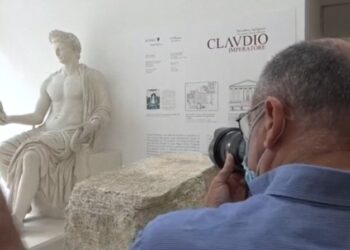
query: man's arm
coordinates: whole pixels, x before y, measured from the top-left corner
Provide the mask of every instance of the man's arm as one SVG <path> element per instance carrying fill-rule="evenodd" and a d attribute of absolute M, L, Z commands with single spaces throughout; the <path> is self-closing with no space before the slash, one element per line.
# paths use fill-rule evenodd
<path fill-rule="evenodd" d="M 51 104 L 51 100 L 47 92 L 47 86 L 49 81 L 47 79 L 42 85 L 40 91 L 40 96 L 35 108 L 35 111 L 32 113 L 22 115 L 10 116 L 6 116 L 5 118 L 5 122 L 8 123 L 15 123 L 34 126 L 42 123 L 48 111 Z"/>
<path fill-rule="evenodd" d="M 25 249 L 21 241 L 19 234 L 16 229 L 13 222 L 4 197 L 0 189 L 0 244 L 0 249 L 13 250 L 23 250 Z"/>
<path fill-rule="evenodd" d="M 193 244 L 197 244 L 202 240 L 211 235 L 210 229 L 218 227 L 217 221 L 219 213 L 215 213 L 215 208 L 225 203 L 245 200 L 247 191 L 243 176 L 233 172 L 234 168 L 234 157 L 229 154 L 226 159 L 224 167 L 220 171 L 213 180 L 210 186 L 206 199 L 206 206 L 209 208 L 203 208 L 196 210 L 186 210 L 174 212 L 159 216 L 147 224 L 143 231 L 139 232 L 135 240 L 128 250 L 151 250 L 155 249 L 159 250 L 186 249 L 193 249 Z M 208 247 L 207 249 L 217 249 Z M 226 218 L 226 214 L 222 218 Z"/>

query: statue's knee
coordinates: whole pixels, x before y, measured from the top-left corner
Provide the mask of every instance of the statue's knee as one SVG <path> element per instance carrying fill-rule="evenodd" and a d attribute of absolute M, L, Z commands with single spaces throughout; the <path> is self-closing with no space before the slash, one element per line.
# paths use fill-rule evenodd
<path fill-rule="evenodd" d="M 38 166 L 39 162 L 39 155 L 35 152 L 30 150 L 30 151 L 25 152 L 23 157 L 24 167 L 25 168 L 29 167 Z"/>

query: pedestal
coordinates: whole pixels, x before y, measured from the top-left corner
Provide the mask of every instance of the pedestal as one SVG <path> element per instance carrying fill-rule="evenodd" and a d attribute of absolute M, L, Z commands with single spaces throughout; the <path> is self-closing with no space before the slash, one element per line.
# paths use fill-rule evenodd
<path fill-rule="evenodd" d="M 22 241 L 28 250 L 64 250 L 64 220 L 39 217 L 30 215 L 26 217 L 22 232 Z"/>

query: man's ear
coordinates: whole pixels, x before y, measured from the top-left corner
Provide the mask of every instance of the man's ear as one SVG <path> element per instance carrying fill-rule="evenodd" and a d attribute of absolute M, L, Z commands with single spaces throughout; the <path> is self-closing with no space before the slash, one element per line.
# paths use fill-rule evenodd
<path fill-rule="evenodd" d="M 278 99 L 274 97 L 267 97 L 264 105 L 265 113 L 264 120 L 264 124 L 263 125 L 266 132 L 266 136 L 264 142 L 264 147 L 270 149 L 275 145 L 283 133 L 285 128 L 286 116 L 286 115 L 283 103 Z"/>

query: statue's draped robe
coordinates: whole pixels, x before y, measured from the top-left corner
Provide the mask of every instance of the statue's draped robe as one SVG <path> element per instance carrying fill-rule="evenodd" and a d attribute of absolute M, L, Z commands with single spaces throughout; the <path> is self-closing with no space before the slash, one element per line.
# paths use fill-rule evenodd
<path fill-rule="evenodd" d="M 60 130 L 49 131 L 45 129 L 45 124 L 39 127 L 16 136 L 4 142 L 0 147 L 0 165 L 7 167 L 7 183 L 10 191 L 9 200 L 9 207 L 13 207 L 15 201 L 16 201 L 19 184 L 23 171 L 23 158 L 25 153 L 31 150 L 37 153 L 40 157 L 40 180 L 39 189 L 37 195 L 41 200 L 55 208 L 63 209 L 67 203 L 75 181 L 74 176 L 75 159 L 76 154 L 71 147 L 71 138 L 78 127 L 67 128 Z M 91 122 L 93 120 L 97 120 L 99 129 L 110 117 L 110 105 L 103 77 L 100 73 L 82 64 L 79 67 L 80 78 L 83 88 L 83 104 L 84 108 L 83 115 L 83 123 Z M 97 131 L 88 143 L 91 146 Z M 50 81 L 53 76 L 60 72 L 56 72 L 49 77 L 46 81 Z"/>

